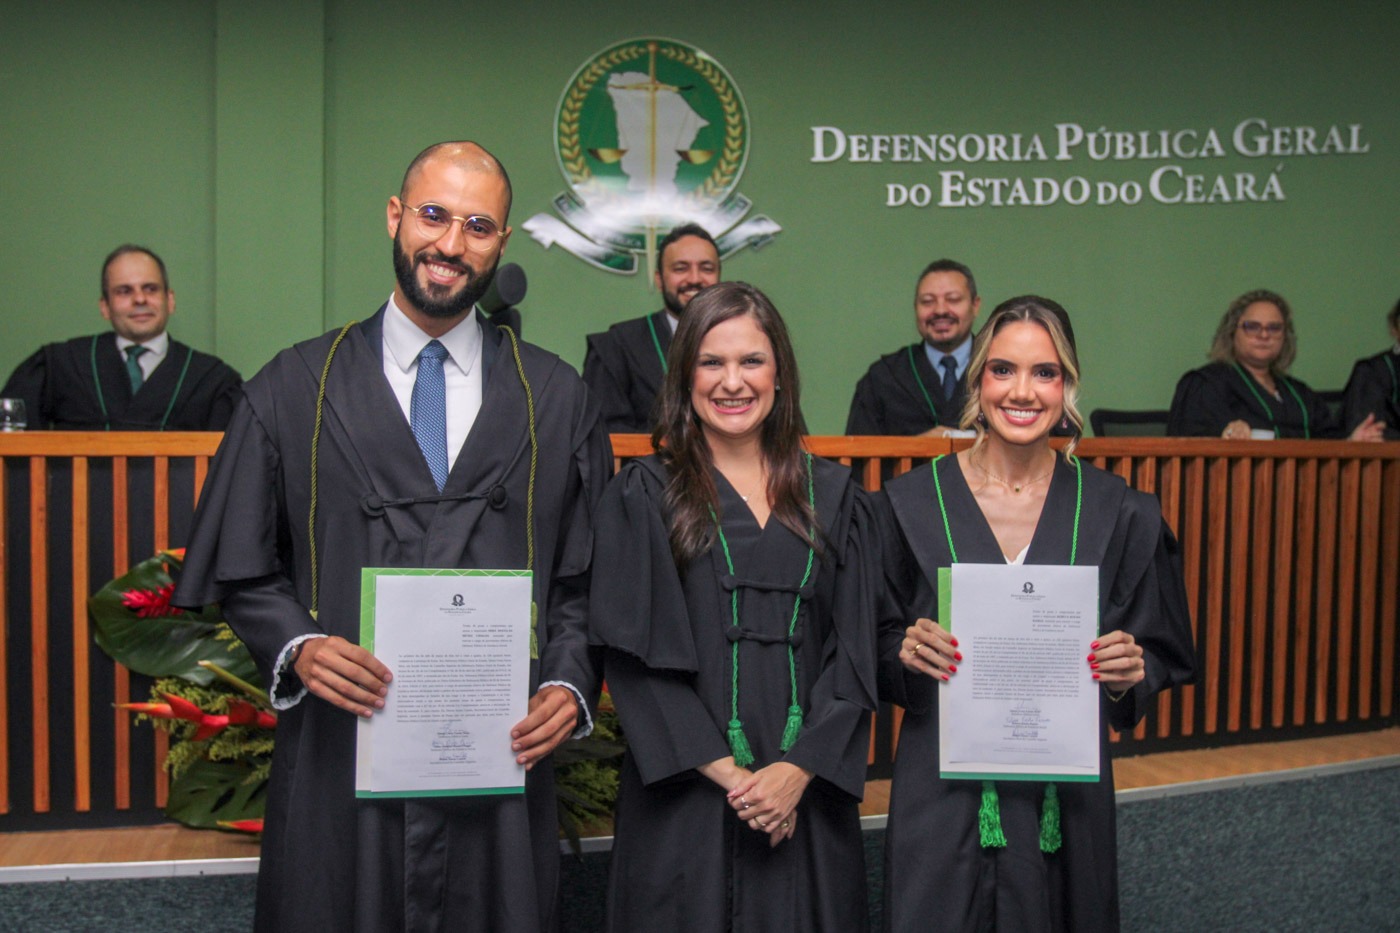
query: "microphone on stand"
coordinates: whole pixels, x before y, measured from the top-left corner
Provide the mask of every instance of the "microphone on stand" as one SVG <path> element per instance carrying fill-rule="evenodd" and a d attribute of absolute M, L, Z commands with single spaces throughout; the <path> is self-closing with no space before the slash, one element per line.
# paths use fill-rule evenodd
<path fill-rule="evenodd" d="M 523 268 L 515 263 L 508 263 L 498 268 L 490 286 L 478 303 L 481 310 L 493 324 L 504 324 L 512 329 L 519 338 L 521 334 L 521 318 L 518 306 L 525 296 L 527 289 L 527 279 Z"/>

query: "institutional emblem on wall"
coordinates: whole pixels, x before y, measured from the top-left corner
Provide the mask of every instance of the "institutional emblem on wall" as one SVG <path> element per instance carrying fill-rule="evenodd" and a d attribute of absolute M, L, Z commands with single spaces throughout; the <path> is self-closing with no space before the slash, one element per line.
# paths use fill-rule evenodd
<path fill-rule="evenodd" d="M 721 257 L 766 244 L 782 229 L 765 215 L 747 217 L 753 203 L 736 190 L 749 152 L 749 117 L 739 90 L 725 69 L 704 51 L 668 38 L 637 38 L 614 45 L 589 58 L 567 83 L 555 119 L 555 143 L 559 166 L 570 189 L 553 199 L 554 213 L 537 213 L 521 226 L 546 248 L 557 245 L 599 268 L 622 274 L 636 273 L 639 255 L 652 265 L 657 240 L 678 223 L 697 222 L 716 238 Z"/>

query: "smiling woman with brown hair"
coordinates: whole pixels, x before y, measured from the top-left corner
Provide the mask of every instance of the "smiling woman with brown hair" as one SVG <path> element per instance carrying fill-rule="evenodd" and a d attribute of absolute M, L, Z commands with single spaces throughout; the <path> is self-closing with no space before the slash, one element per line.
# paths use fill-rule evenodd
<path fill-rule="evenodd" d="M 846 468 L 811 456 L 803 449 L 798 375 L 786 327 L 766 296 L 747 284 L 732 282 L 710 286 L 690 301 L 670 348 L 653 455 L 627 464 L 609 486 L 598 514 L 590 610 L 590 640 L 605 649 L 605 673 L 629 746 L 618 797 L 608 902 L 609 930 L 862 930 L 866 924 L 865 873 L 857 805 L 863 793 L 870 718 L 874 707 L 874 590 L 869 502 Z"/>

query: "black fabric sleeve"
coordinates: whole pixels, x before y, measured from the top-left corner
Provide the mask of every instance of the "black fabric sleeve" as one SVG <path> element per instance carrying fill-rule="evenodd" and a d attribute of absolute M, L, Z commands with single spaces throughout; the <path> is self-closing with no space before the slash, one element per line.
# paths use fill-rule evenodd
<path fill-rule="evenodd" d="M 921 572 L 895 517 L 888 496 L 882 492 L 872 496 L 880 541 L 879 552 L 883 566 L 883 583 L 877 596 L 877 681 L 879 698 L 917 713 L 931 711 L 936 685 L 931 677 L 906 669 L 899 657 L 907 627 L 918 617 L 914 608 Z"/>
<path fill-rule="evenodd" d="M 863 795 L 868 753 L 870 718 L 876 707 L 874 664 L 876 582 L 879 578 L 873 513 L 866 492 L 852 488 L 851 516 L 837 567 L 832 603 L 833 622 L 823 648 L 822 670 L 811 689 L 801 732 L 783 760 L 812 772 L 859 800 Z"/>
<path fill-rule="evenodd" d="M 1219 437 L 1230 420 L 1230 401 L 1216 380 L 1211 379 L 1199 370 L 1194 370 L 1183 375 L 1177 385 L 1168 418 L 1167 436 Z"/>
<path fill-rule="evenodd" d="M 1129 633 L 1144 650 L 1145 678 L 1118 701 L 1106 704 L 1110 723 L 1121 732 L 1132 728 L 1144 715 L 1153 696 L 1170 687 L 1192 682 L 1195 677 L 1195 654 L 1178 542 L 1160 515 L 1160 506 L 1154 497 L 1130 490 L 1124 500 L 1109 552 L 1122 554 L 1119 572 L 1115 575 L 1101 627 L 1104 632 L 1121 629 Z"/>
<path fill-rule="evenodd" d="M 626 366 L 612 334 L 606 333 L 588 335 L 582 378 L 600 408 L 602 422 L 610 433 L 632 433 L 650 431 L 649 426 L 636 424 L 627 389 L 628 376 Z"/>
<path fill-rule="evenodd" d="M 845 435 L 883 435 L 887 433 L 877 395 L 872 385 L 872 373 L 868 372 L 857 383 L 852 400 L 845 431 Z"/>

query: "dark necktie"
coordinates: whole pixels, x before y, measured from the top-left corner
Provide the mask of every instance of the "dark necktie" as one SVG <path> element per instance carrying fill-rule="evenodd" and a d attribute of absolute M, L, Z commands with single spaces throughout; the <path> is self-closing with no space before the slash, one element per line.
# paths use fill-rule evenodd
<path fill-rule="evenodd" d="M 426 345 L 419 355 L 416 378 L 411 397 L 410 412 L 411 427 L 439 492 L 444 488 L 448 473 L 448 460 L 446 426 L 446 396 L 443 363 L 448 354 L 446 348 L 434 339 Z"/>
<path fill-rule="evenodd" d="M 130 345 L 125 350 L 126 358 L 125 363 L 130 383 L 132 394 L 136 394 L 144 382 L 144 374 L 139 364 L 139 358 L 143 353 L 147 352 L 147 348 L 139 345 Z"/>
<path fill-rule="evenodd" d="M 952 355 L 944 355 L 940 361 L 940 365 L 944 370 L 942 389 L 945 400 L 951 404 L 957 391 L 958 380 L 956 368 L 958 363 Z"/>

